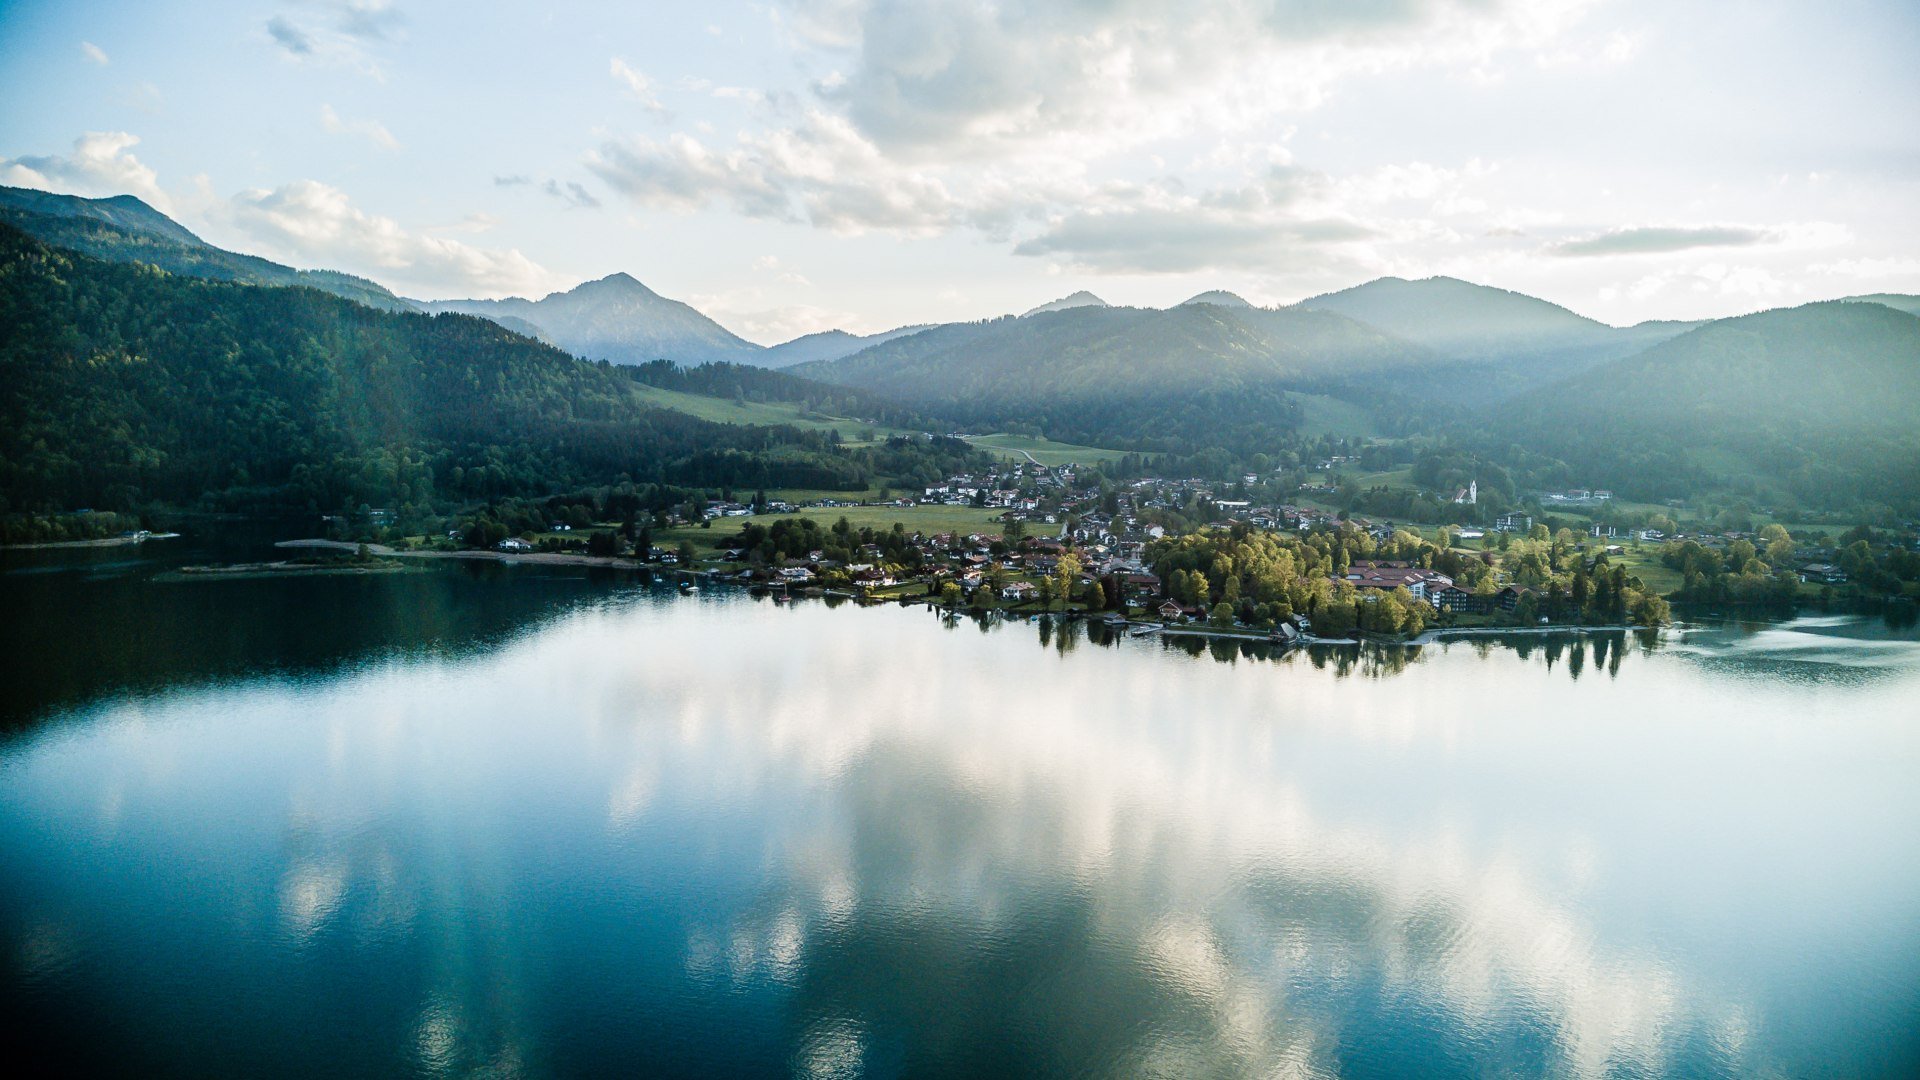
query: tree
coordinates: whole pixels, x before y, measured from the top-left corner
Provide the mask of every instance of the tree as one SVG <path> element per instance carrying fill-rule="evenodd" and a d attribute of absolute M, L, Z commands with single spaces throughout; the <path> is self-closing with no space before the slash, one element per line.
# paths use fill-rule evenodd
<path fill-rule="evenodd" d="M 1088 611 L 1098 611 L 1105 610 L 1109 605 L 1105 587 L 1098 578 L 1090 581 L 1083 595 L 1083 600 Z"/>
<path fill-rule="evenodd" d="M 687 540 L 682 540 L 678 546 L 677 552 L 679 564 L 684 567 L 690 567 L 696 561 L 697 553 L 693 544 Z"/>
<path fill-rule="evenodd" d="M 963 597 L 963 590 L 957 581 L 947 581 L 940 587 L 940 604 L 949 609 L 957 608 L 961 604 Z"/>
<path fill-rule="evenodd" d="M 1233 625 L 1235 620 L 1235 615 L 1232 607 L 1223 601 L 1215 605 L 1209 614 L 1209 623 L 1216 627 L 1229 627 Z"/>
<path fill-rule="evenodd" d="M 1082 568 L 1079 558 L 1069 551 L 1059 557 L 1052 575 L 1053 594 L 1062 601 L 1069 599 Z"/>
<path fill-rule="evenodd" d="M 1652 627 L 1664 625 L 1671 621 L 1670 606 L 1664 598 L 1650 593 L 1641 593 L 1633 603 L 1632 614 L 1634 621 L 1641 625 Z"/>
<path fill-rule="evenodd" d="M 1766 545 L 1765 549 L 1767 562 L 1776 567 L 1784 566 L 1791 558 L 1795 549 L 1795 544 L 1787 530 L 1777 523 L 1767 525 L 1760 530 L 1759 537 Z"/>

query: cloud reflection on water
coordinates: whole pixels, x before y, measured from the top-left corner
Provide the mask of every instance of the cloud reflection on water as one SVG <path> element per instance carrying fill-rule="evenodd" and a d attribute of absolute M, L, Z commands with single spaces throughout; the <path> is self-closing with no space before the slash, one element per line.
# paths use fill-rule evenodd
<path fill-rule="evenodd" d="M 1486 643 L 1312 655 L 1225 667 L 1151 641 L 1096 648 L 1072 628 L 1034 645 L 1031 626 L 948 634 L 916 612 L 793 610 L 735 600 L 608 605 L 581 611 L 486 655 L 369 665 L 334 679 L 163 696 L 104 710 L 67 748 L 100 738 L 132 752 L 87 775 L 105 830 L 242 761 L 255 778 L 245 797 L 281 801 L 274 909 L 288 945 L 309 949 L 345 929 L 362 950 L 405 939 L 425 950 L 408 1054 L 427 1071 L 518 1070 L 556 1050 L 533 1013 L 556 963 L 551 904 L 595 904 L 674 921 L 671 994 L 780 995 L 792 1067 L 810 1075 L 842 1075 L 880 1061 L 975 1072 L 1015 1062 L 1104 1073 L 1333 1075 L 1355 1056 L 1387 1054 L 1397 1030 L 1422 1031 L 1431 1065 L 1537 1063 L 1561 1075 L 1765 1070 L 1756 1004 L 1648 942 L 1593 919 L 1593 894 L 1618 874 L 1619 844 L 1595 837 L 1616 825 L 1542 802 L 1534 819 L 1488 816 L 1487 801 L 1514 816 L 1514 773 L 1587 759 L 1598 778 L 1648 782 L 1632 731 L 1596 742 L 1652 689 L 1681 715 L 1713 708 L 1718 691 L 1679 670 L 1645 665 L 1633 680 L 1570 682 L 1560 657 L 1591 654 L 1591 674 L 1617 668 L 1633 641 L 1526 643 L 1538 664 Z M 618 952 L 648 943 L 616 932 L 568 962 L 641 963 Z"/>

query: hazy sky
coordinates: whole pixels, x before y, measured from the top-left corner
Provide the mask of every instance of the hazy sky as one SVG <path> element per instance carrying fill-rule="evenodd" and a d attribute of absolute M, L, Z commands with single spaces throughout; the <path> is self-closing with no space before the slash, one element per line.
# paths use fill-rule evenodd
<path fill-rule="evenodd" d="M 763 343 L 834 326 L 860 331 L 1013 312 L 1084 287 L 1116 303 L 1164 306 L 1211 287 L 1278 304 L 1378 277 L 1446 274 L 1543 296 L 1609 322 L 1712 316 L 1869 291 L 1920 292 L 1920 4 L 1912 0 L 1681 2 L 1674 0 L 1025 0 L 483 5 L 402 0 L 201 0 L 192 4 L 0 2 L 0 183 L 146 198 L 217 244 L 295 264 L 360 272 L 412 297 L 536 295 L 621 269 Z"/>

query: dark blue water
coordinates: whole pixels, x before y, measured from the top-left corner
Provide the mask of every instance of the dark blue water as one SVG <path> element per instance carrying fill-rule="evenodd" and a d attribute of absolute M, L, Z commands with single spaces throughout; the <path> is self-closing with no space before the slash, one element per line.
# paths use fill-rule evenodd
<path fill-rule="evenodd" d="M 157 553 L 11 563 L 0 579 L 15 670 L 0 701 L 0 969 L 19 1054 L 48 1050 L 81 1070 L 173 1075 L 662 1075 L 1905 1076 L 1920 1059 L 1920 644 L 1873 623 L 1840 618 L 1670 633 L 1268 657 L 1244 648 L 1015 624 L 949 627 L 919 610 L 772 604 L 732 592 L 680 597 L 620 575 L 466 567 L 394 578 L 159 583 Z"/>

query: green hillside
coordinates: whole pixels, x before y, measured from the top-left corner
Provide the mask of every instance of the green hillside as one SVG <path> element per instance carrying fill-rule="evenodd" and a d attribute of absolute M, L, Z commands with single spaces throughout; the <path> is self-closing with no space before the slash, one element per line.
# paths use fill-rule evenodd
<path fill-rule="evenodd" d="M 858 388 L 952 415 L 976 430 L 1019 424 L 1072 443 L 1140 449 L 1166 449 L 1257 441 L 1295 430 L 1300 420 L 1294 392 L 1354 393 L 1371 402 L 1402 397 L 1399 388 L 1366 381 L 1383 372 L 1422 367 L 1432 357 L 1339 315 L 1303 310 L 1271 311 L 1195 303 L 1167 310 L 1086 306 L 1014 318 L 937 327 L 832 362 L 799 366 L 797 374 Z"/>
<path fill-rule="evenodd" d="M 372 281 L 340 272 L 299 270 L 253 256 L 234 253 L 209 245 L 185 228 L 133 196 L 93 199 L 0 186 L 0 222 L 48 244 L 113 262 L 140 262 L 177 274 L 211 280 L 273 286 L 305 286 L 384 310 L 414 310 L 414 305 Z"/>
<path fill-rule="evenodd" d="M 1810 507 L 1911 504 L 1920 491 L 1920 319 L 1876 303 L 1828 302 L 1716 321 L 1626 359 L 1608 363 L 1495 411 L 1487 426 L 1499 436 L 1564 460 L 1580 486 L 1609 486 L 1630 498 L 1659 499 L 1704 489 L 1745 491 Z"/>
<path fill-rule="evenodd" d="M 627 370 L 581 361 L 477 318 L 378 311 L 309 289 L 262 288 L 179 277 L 145 265 L 114 264 L 48 247 L 0 226 L 0 486 L 12 510 L 107 509 L 216 500 L 256 510 L 270 506 L 416 505 L 555 490 L 623 479 L 660 484 L 865 490 L 879 474 L 915 483 L 981 457 L 954 442 L 900 441 L 862 450 L 842 449 L 830 432 L 721 425 L 651 406 Z"/>

